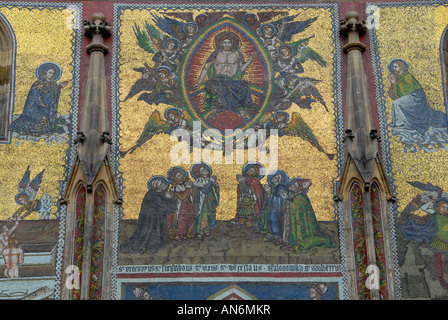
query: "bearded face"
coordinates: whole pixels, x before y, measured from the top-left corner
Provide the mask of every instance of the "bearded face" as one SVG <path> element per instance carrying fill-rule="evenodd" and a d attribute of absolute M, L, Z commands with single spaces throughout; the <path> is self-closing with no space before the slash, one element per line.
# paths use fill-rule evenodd
<path fill-rule="evenodd" d="M 254 177 L 258 175 L 257 168 L 254 166 L 251 167 L 247 170 L 246 175 L 249 177 Z"/>
<path fill-rule="evenodd" d="M 394 73 L 395 75 L 399 75 L 402 71 L 403 70 L 402 65 L 401 67 L 399 63 L 394 63 L 393 67 Z"/>
<path fill-rule="evenodd" d="M 177 172 L 174 177 L 174 183 L 179 184 L 183 184 L 187 182 L 188 182 L 188 178 L 184 175 L 179 172 Z"/>

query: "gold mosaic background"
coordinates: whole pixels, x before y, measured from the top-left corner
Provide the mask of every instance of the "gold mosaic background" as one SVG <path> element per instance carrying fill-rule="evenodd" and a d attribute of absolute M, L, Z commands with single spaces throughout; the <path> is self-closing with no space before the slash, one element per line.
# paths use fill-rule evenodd
<path fill-rule="evenodd" d="M 336 154 L 335 121 L 334 111 L 335 103 L 333 95 L 333 81 L 334 59 L 332 50 L 333 18 L 329 9 L 319 8 L 288 10 L 292 14 L 300 14 L 297 19 L 304 20 L 315 16 L 319 17 L 310 27 L 292 39 L 296 40 L 315 35 L 309 42 L 309 46 L 319 53 L 327 62 L 327 67 L 323 68 L 313 61 L 305 62 L 303 76 L 322 80 L 317 86 L 331 112 L 326 112 L 324 107 L 318 103 L 312 103 L 312 110 L 301 109 L 294 104 L 287 113 L 298 112 L 310 126 L 326 152 Z M 278 169 L 286 171 L 290 177 L 304 177 L 312 179 L 313 185 L 308 192 L 318 220 L 334 220 L 332 180 L 337 176 L 337 159 L 329 160 L 325 154 L 319 152 L 307 142 L 295 137 L 282 136 L 278 140 L 279 144 Z M 147 180 L 154 175 L 166 175 L 169 168 L 173 166 L 170 159 L 170 149 L 179 142 L 171 142 L 167 134 L 161 134 L 154 137 L 132 153 L 119 160 L 119 170 L 123 172 L 124 184 L 123 206 L 125 219 L 137 219 L 142 199 L 147 190 Z M 121 14 L 120 39 L 120 73 L 119 94 L 120 100 L 124 100 L 131 87 L 141 75 L 132 69 L 142 67 L 145 62 L 153 66 L 152 56 L 138 46 L 132 28 L 136 22 L 142 28 L 145 21 L 151 22 L 151 12 L 147 10 L 135 10 L 127 9 Z M 133 146 L 151 113 L 155 110 L 159 110 L 162 116 L 168 105 L 151 106 L 142 101 L 137 101 L 138 95 L 124 102 L 120 102 L 120 150 L 126 150 Z M 241 174 L 242 164 L 212 164 L 213 173 L 217 178 L 220 188 L 220 203 L 217 213 L 217 219 L 226 220 L 234 217 L 236 206 L 236 175 Z M 204 10 L 193 10 L 194 17 L 198 14 L 207 12 Z M 187 170 L 191 165 L 183 165 Z M 266 185 L 266 177 L 261 182 Z M 158 15 L 162 15 L 163 11 L 158 11 Z M 266 145 L 270 145 L 269 139 Z"/>
<path fill-rule="evenodd" d="M 440 42 L 442 34 L 448 23 L 448 7 L 444 6 L 405 6 L 401 7 L 380 8 L 380 28 L 376 30 L 381 64 L 380 66 L 383 77 L 381 80 L 386 91 L 389 85 L 387 64 L 393 58 L 404 58 L 410 66 L 409 70 L 421 84 L 426 94 L 429 105 L 434 109 L 445 112 L 443 93 L 443 89 L 440 60 Z M 433 153 L 427 153 L 419 148 L 416 153 L 405 153 L 399 138 L 391 134 L 390 138 L 391 146 L 391 156 L 399 208 L 400 213 L 412 198 L 421 193 L 419 189 L 413 187 L 405 181 L 419 181 L 425 183 L 429 182 L 441 187 L 444 191 L 448 191 L 448 182 L 446 178 L 446 171 L 448 167 L 448 152 L 440 149 Z M 392 99 L 385 97 L 386 103 L 387 122 L 391 124 L 391 117 Z"/>
<path fill-rule="evenodd" d="M 58 114 L 68 114 L 71 107 L 70 93 L 73 89 L 73 67 L 69 64 L 73 61 L 72 42 L 74 30 L 67 27 L 66 22 L 70 15 L 65 9 L 59 10 L 0 7 L 0 12 L 4 15 L 11 25 L 16 37 L 17 47 L 15 78 L 15 92 L 14 115 L 21 114 L 31 85 L 36 81 L 35 71 L 40 64 L 47 61 L 56 62 L 62 69 L 62 75 L 60 81 L 69 81 L 68 85 L 62 89 L 58 107 Z M 9 218 L 20 207 L 15 203 L 14 198 L 18 191 L 17 187 L 29 164 L 32 180 L 41 170 L 46 169 L 41 186 L 36 198 L 41 199 L 43 192 L 47 193 L 56 201 L 60 195 L 58 191 L 59 181 L 64 179 L 64 168 L 66 151 L 69 147 L 68 143 L 61 143 L 53 142 L 49 147 L 43 139 L 33 143 L 29 141 L 20 140 L 18 146 L 15 144 L 19 141 L 13 136 L 10 144 L 0 144 L 0 184 L 2 188 L 2 196 L 0 200 L 0 221 Z M 37 212 L 30 215 L 25 219 L 39 219 Z M 57 208 L 53 206 L 52 212 L 56 212 Z"/>

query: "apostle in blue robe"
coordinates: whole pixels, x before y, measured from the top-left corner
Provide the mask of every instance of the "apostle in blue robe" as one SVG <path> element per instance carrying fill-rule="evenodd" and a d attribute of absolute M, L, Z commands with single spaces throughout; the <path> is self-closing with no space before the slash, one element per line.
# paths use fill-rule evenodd
<path fill-rule="evenodd" d="M 57 83 L 62 73 L 61 68 L 56 64 L 51 62 L 47 62 L 42 64 L 37 68 L 36 73 L 38 80 L 33 83 L 27 97 L 22 114 L 10 124 L 10 130 L 21 135 L 32 136 L 37 136 L 50 135 L 54 133 L 61 133 L 65 130 L 58 126 L 57 110 L 61 91 L 68 83 L 67 82 Z"/>

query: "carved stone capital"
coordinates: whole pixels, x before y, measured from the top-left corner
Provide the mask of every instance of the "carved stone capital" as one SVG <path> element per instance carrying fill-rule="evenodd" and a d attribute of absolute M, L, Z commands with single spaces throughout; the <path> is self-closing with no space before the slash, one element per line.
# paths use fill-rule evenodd
<path fill-rule="evenodd" d="M 359 16 L 358 12 L 354 11 L 351 11 L 346 14 L 346 16 L 345 20 L 341 20 L 340 23 L 340 31 L 341 35 L 348 36 L 352 33 L 356 33 L 359 35 L 357 36 L 363 35 L 366 31 L 367 29 L 365 21 L 359 21 Z"/>
<path fill-rule="evenodd" d="M 100 35 L 104 38 L 110 37 L 111 33 L 111 27 L 109 23 L 105 21 L 105 17 L 103 13 L 95 13 L 92 17 L 92 21 L 84 21 L 84 27 L 85 35 L 91 38 L 92 38 L 96 35 Z"/>

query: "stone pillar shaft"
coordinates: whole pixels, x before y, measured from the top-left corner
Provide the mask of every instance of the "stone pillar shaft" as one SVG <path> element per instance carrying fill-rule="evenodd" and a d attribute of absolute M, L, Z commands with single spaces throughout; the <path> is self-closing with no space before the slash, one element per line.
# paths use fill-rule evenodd
<path fill-rule="evenodd" d="M 358 13 L 354 12 L 349 12 L 346 16 L 346 20 L 341 22 L 341 33 L 348 37 L 348 42 L 344 47 L 344 51 L 347 55 L 347 68 L 346 115 L 346 132 L 352 136 L 346 140 L 346 153 L 351 156 L 364 185 L 363 198 L 363 207 L 365 238 L 367 261 L 367 265 L 376 265 L 376 256 L 370 189 L 369 188 L 377 155 L 377 141 L 372 141 L 370 134 L 373 126 L 371 115 L 366 77 L 363 64 L 362 53 L 366 47 L 360 40 L 360 35 L 366 31 L 365 23 L 358 21 Z M 370 296 L 372 300 L 379 300 L 379 289 L 372 287 L 370 290 Z M 356 276 L 352 275 L 350 279 L 356 279 Z M 354 290 L 355 286 L 353 284 L 351 290 Z M 349 211 L 344 214 L 351 214 Z"/>
<path fill-rule="evenodd" d="M 92 18 L 92 22 L 85 22 L 84 29 L 87 36 L 92 38 L 92 42 L 85 48 L 90 55 L 90 57 L 82 122 L 80 134 L 84 137 L 78 144 L 77 152 L 86 178 L 87 190 L 85 216 L 83 256 L 83 260 L 81 286 L 81 300 L 86 300 L 90 299 L 90 287 L 92 252 L 92 246 L 94 211 L 94 203 L 93 184 L 104 161 L 109 152 L 109 145 L 105 142 L 110 142 L 108 129 L 109 130 L 107 110 L 107 93 L 104 56 L 108 52 L 108 47 L 104 45 L 103 38 L 110 36 L 110 26 L 105 21 L 104 15 L 100 13 L 95 13 Z"/>

